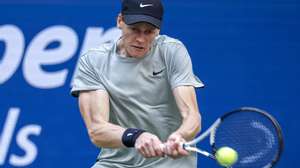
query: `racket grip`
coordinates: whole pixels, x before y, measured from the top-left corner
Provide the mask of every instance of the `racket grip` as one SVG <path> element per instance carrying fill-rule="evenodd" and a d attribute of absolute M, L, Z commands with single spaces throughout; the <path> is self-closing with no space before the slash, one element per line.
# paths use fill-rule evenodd
<path fill-rule="evenodd" d="M 165 151 L 166 145 L 164 144 L 160 144 L 159 146 L 162 151 Z"/>
<path fill-rule="evenodd" d="M 161 144 L 159 145 L 161 150 L 164 151 L 166 150 L 166 145 L 165 144 Z M 182 148 L 186 150 L 186 145 L 182 142 L 181 141 L 180 145 Z"/>

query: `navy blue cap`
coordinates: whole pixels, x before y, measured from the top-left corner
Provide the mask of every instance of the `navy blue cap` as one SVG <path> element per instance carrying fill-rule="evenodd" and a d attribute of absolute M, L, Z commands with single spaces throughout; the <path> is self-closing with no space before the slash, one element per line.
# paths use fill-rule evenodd
<path fill-rule="evenodd" d="M 129 25 L 134 24 L 140 22 L 146 22 L 151 24 L 158 28 L 160 28 L 163 17 L 163 6 L 161 0 L 123 0 L 122 3 L 122 10 L 121 12 L 124 17 L 124 19 L 125 23 Z"/>

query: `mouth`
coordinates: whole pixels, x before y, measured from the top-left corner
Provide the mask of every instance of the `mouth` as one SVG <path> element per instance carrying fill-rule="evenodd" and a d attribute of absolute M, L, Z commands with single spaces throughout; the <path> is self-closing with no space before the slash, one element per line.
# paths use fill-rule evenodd
<path fill-rule="evenodd" d="M 144 47 L 132 45 L 132 47 L 138 50 L 144 50 Z"/>

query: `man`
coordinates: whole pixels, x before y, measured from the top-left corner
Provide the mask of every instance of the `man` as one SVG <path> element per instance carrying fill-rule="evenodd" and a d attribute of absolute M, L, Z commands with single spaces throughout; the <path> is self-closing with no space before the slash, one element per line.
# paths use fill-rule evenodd
<path fill-rule="evenodd" d="M 189 55 L 183 44 L 178 40 L 165 36 L 159 35 L 163 13 L 163 7 L 160 0 L 122 0 L 122 12 L 117 16 L 117 25 L 122 31 L 122 36 L 117 42 L 110 44 L 103 44 L 98 48 L 90 50 L 80 58 L 73 83 L 72 95 L 79 96 L 79 106 L 91 140 L 94 144 L 102 149 L 93 168 L 121 168 L 128 167 L 159 168 L 174 167 L 187 168 L 196 167 L 196 155 L 187 152 L 179 144 L 192 139 L 200 129 L 201 120 L 196 100 L 195 87 L 203 87 L 202 82 L 194 76 Z"/>

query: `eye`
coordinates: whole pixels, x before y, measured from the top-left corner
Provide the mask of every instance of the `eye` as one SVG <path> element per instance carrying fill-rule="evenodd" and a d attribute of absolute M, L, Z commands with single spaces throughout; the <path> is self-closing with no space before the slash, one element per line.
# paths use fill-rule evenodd
<path fill-rule="evenodd" d="M 146 29 L 145 34 L 147 34 L 148 35 L 156 33 L 155 32 L 155 31 L 151 29 L 147 30 Z"/>
<path fill-rule="evenodd" d="M 131 31 L 136 32 L 138 32 L 138 29 L 135 27 L 131 27 L 131 29 L 130 27 Z"/>

